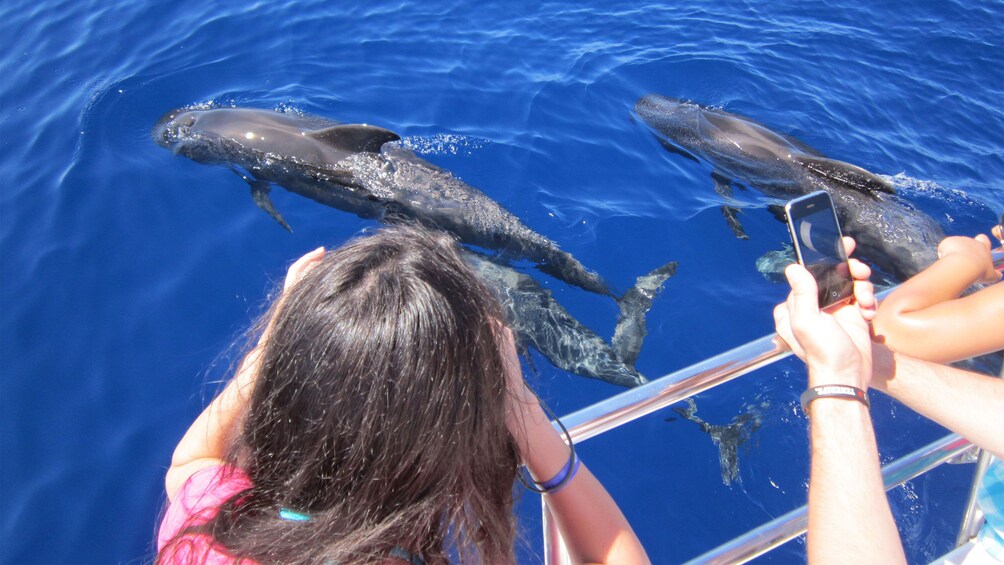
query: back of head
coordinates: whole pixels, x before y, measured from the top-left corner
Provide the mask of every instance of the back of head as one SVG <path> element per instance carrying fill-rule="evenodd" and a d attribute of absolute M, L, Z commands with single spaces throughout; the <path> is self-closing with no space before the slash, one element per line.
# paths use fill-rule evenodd
<path fill-rule="evenodd" d="M 499 304 L 458 256 L 455 242 L 449 236 L 416 228 L 396 227 L 354 240 L 331 252 L 288 292 L 276 309 L 243 430 L 234 447 L 235 463 L 247 470 L 255 487 L 226 508 L 211 528 L 214 537 L 238 555 L 271 562 L 371 561 L 385 558 L 394 545 L 422 555 L 431 562 L 444 561 L 452 551 L 462 560 L 511 561 L 515 527 L 512 515 L 512 486 L 518 463 L 517 448 L 505 424 L 506 385 L 498 335 Z M 310 515 L 306 522 L 291 522 L 279 518 L 280 507 Z"/>

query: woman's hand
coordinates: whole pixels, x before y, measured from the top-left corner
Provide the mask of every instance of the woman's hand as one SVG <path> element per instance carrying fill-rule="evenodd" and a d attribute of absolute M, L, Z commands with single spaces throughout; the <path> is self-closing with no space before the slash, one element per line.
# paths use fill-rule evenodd
<path fill-rule="evenodd" d="M 166 474 L 165 483 L 168 498 L 172 500 L 183 484 L 193 473 L 202 468 L 221 464 L 231 439 L 237 432 L 241 418 L 252 393 L 261 355 L 261 347 L 271 330 L 274 321 L 270 320 L 257 345 L 242 361 L 235 376 L 190 427 L 175 449 L 171 466 Z M 302 256 L 289 267 L 279 299 L 280 304 L 286 294 L 325 254 L 322 246 Z"/>
<path fill-rule="evenodd" d="M 325 249 L 323 246 L 305 254 L 295 261 L 288 269 L 283 286 L 283 296 L 298 282 L 324 257 Z"/>
<path fill-rule="evenodd" d="M 275 316 L 282 307 L 282 303 L 289 291 L 314 267 L 324 258 L 325 250 L 323 246 L 305 254 L 291 264 L 287 271 L 280 296 L 278 297 L 276 306 L 272 310 L 272 316 L 258 341 L 259 348 L 265 343 L 273 328 Z M 256 349 L 247 356 L 252 359 L 253 364 L 256 368 L 258 351 Z M 243 372 L 239 371 L 238 376 Z"/>
<path fill-rule="evenodd" d="M 778 334 L 809 367 L 810 385 L 844 384 L 867 389 L 871 373 L 871 338 L 868 323 L 875 315 L 877 303 L 872 285 L 868 280 L 870 269 L 858 260 L 850 259 L 850 268 L 854 283 L 855 302 L 842 305 L 832 312 L 823 312 L 819 309 L 816 282 L 808 271 L 799 264 L 789 265 L 785 272 L 792 289 L 786 302 L 775 307 L 774 314 Z M 849 255 L 855 246 L 852 239 L 846 237 L 844 243 Z M 827 382 L 814 382 L 824 378 Z"/>
<path fill-rule="evenodd" d="M 1001 280 L 1001 273 L 994 268 L 991 250 L 991 243 L 987 236 L 981 234 L 971 238 L 960 236 L 947 237 L 938 246 L 939 259 L 944 259 L 950 257 L 957 257 L 970 263 L 979 272 L 976 283 L 993 283 Z"/>

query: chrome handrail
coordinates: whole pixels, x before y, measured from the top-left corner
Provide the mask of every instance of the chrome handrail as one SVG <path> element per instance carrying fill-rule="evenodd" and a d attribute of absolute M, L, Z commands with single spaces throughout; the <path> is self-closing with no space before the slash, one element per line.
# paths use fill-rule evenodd
<path fill-rule="evenodd" d="M 755 370 L 789 356 L 791 349 L 773 333 L 662 377 L 640 386 L 632 388 L 562 418 L 573 440 L 578 441 L 588 439 Z M 993 260 L 998 268 L 1004 267 L 1004 248 L 993 251 Z M 879 299 L 887 295 L 892 288 L 876 294 Z"/>
<path fill-rule="evenodd" d="M 674 403 L 678 402 L 790 355 L 790 348 L 774 334 L 763 337 L 736 348 L 606 399 L 562 418 L 574 441 L 582 441 L 622 425 Z"/>
<path fill-rule="evenodd" d="M 562 418 L 573 441 L 583 441 L 746 374 L 791 355 L 790 348 L 776 335 L 768 335 L 645 384 L 625 391 Z M 542 502 L 544 528 L 545 562 L 549 564 L 566 563 L 567 557 L 560 535 L 549 516 L 546 502 Z M 729 548 L 746 537 L 772 539 L 778 536 L 766 534 L 773 529 L 786 526 L 785 519 L 803 510 L 803 506 L 703 555 L 709 555 L 724 548 Z M 1004 269 L 1004 246 L 991 251 L 996 269 Z M 916 452 L 886 466 L 883 470 L 884 476 L 887 469 L 895 469 Z M 751 557 L 758 555 L 804 532 L 804 527 L 801 531 Z M 928 446 L 930 449 L 953 436 L 949 436 Z M 880 300 L 893 289 L 876 294 Z M 920 474 L 932 468 L 927 466 Z"/>
<path fill-rule="evenodd" d="M 749 561 L 804 533 L 807 527 L 807 506 L 804 505 L 687 562 L 688 564 L 721 563 L 737 564 Z M 889 490 L 906 482 L 928 471 L 972 447 L 971 443 L 956 434 L 951 434 L 883 467 L 882 473 L 885 489 Z"/>

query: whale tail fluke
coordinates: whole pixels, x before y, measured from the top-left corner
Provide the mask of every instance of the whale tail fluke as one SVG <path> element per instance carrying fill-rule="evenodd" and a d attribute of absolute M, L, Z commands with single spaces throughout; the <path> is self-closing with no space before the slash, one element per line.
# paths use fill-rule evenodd
<path fill-rule="evenodd" d="M 617 356 L 625 365 L 633 367 L 639 354 L 644 338 L 647 333 L 646 316 L 653 302 L 663 289 L 664 283 L 677 272 L 678 263 L 674 261 L 661 266 L 649 273 L 637 278 L 636 284 L 617 300 L 620 313 L 611 344 Z"/>

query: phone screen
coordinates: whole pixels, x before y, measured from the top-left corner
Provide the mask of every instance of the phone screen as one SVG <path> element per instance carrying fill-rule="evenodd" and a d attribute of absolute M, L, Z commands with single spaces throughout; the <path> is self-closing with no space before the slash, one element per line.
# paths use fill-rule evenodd
<path fill-rule="evenodd" d="M 849 298 L 853 291 L 853 284 L 836 217 L 828 193 L 819 192 L 794 200 L 786 206 L 788 217 L 789 228 L 798 260 L 813 276 L 817 283 L 819 304 L 821 308 Z"/>

